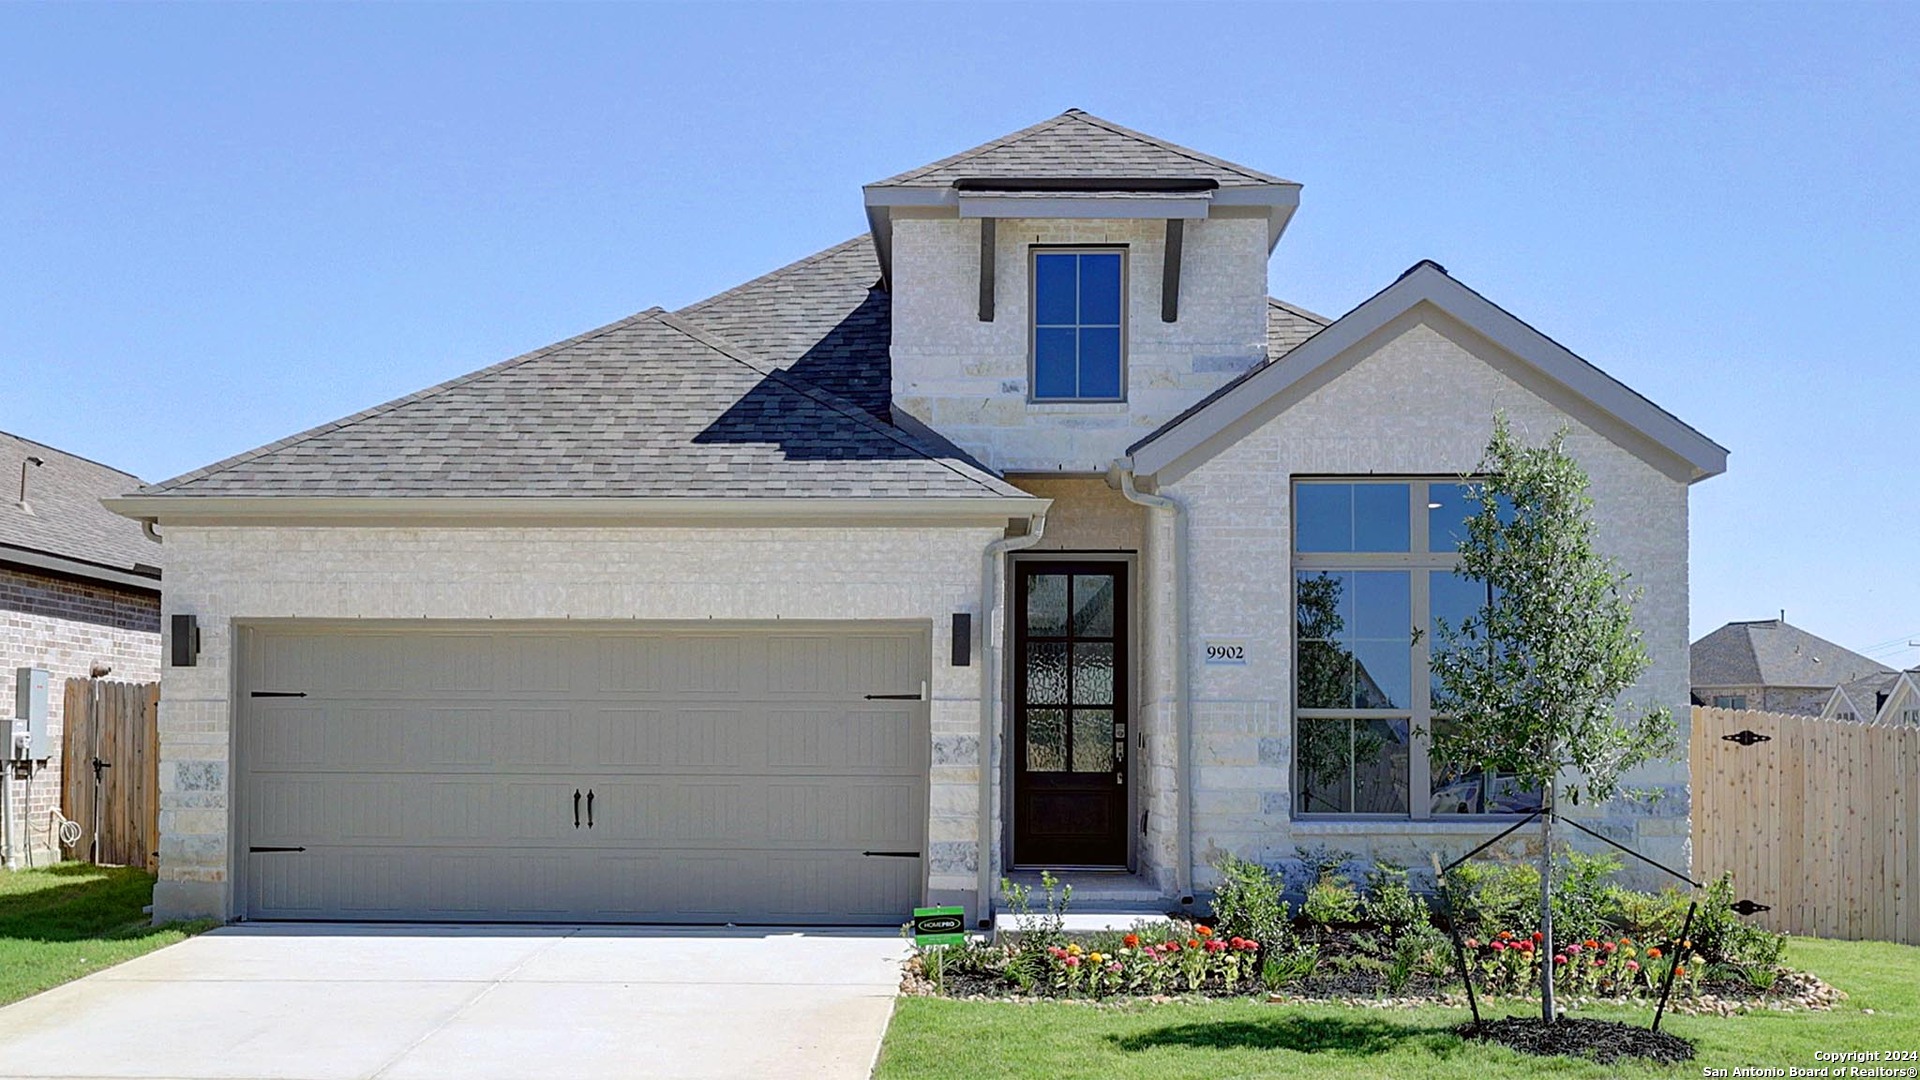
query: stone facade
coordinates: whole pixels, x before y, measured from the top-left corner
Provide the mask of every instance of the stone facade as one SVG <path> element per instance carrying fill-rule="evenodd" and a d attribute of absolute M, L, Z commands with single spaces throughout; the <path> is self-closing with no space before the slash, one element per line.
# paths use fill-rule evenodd
<path fill-rule="evenodd" d="M 12 720 L 15 672 L 20 667 L 43 668 L 50 672 L 48 761 L 32 766 L 30 802 L 27 768 L 14 765 L 7 786 L 9 835 L 3 846 L 9 867 L 47 864 L 59 855 L 50 826 L 52 812 L 60 807 L 61 753 L 64 736 L 64 688 L 67 678 L 86 678 L 95 663 L 110 664 L 114 680 L 153 682 L 160 677 L 160 603 L 159 594 L 49 574 L 13 566 L 0 566 L 0 704 Z"/>
<path fill-rule="evenodd" d="M 1744 697 L 1747 710 L 1799 715 L 1819 716 L 1833 695 L 1834 687 L 1793 687 L 1748 685 L 1724 687 L 1694 687 L 1691 693 L 1707 706 L 1713 706 L 1717 697 Z"/>
<path fill-rule="evenodd" d="M 900 214 L 894 224 L 892 316 L 893 395 L 895 404 L 996 469 L 1012 472 L 1102 473 L 1128 446 L 1266 356 L 1267 222 L 1261 217 L 1217 217 L 1185 223 L 1178 321 L 1160 321 L 1166 223 L 1152 220 L 1004 219 L 996 225 L 996 303 L 992 322 L 978 320 L 980 221 Z M 1125 245 L 1127 252 L 1126 402 L 1113 404 L 1034 403 L 1029 401 L 1030 250 L 1045 244 Z"/>
<path fill-rule="evenodd" d="M 1432 852 L 1448 859 L 1482 842 L 1492 831 L 1487 824 L 1447 821 L 1316 821 L 1292 815 L 1290 485 L 1295 476 L 1456 476 L 1473 469 L 1489 436 L 1495 412 L 1504 409 L 1522 439 L 1541 442 L 1563 426 L 1570 428 L 1567 446 L 1590 474 L 1599 542 L 1645 591 L 1635 615 L 1654 663 L 1627 699 L 1672 710 L 1684 754 L 1688 721 L 1688 487 L 1501 372 L 1493 346 L 1431 309 L 1402 323 L 1351 367 L 1162 491 L 1183 502 L 1190 517 L 1191 650 L 1207 637 L 1244 638 L 1250 657 L 1245 667 L 1207 667 L 1194 660 L 1192 784 L 1195 878 L 1202 889 L 1212 880 L 1211 860 L 1224 853 L 1287 865 L 1297 846 L 1325 845 L 1423 868 Z M 1684 760 L 1645 766 L 1628 777 L 1630 786 L 1660 790 L 1662 798 L 1647 806 L 1621 801 L 1575 811 L 1601 832 L 1681 869 L 1689 860 L 1689 774 Z M 1148 674 L 1154 687 L 1172 678 L 1164 663 Z M 1164 592 L 1168 581 L 1163 567 L 1151 587 Z"/>
<path fill-rule="evenodd" d="M 230 853 L 233 620 L 267 618 L 490 619 L 924 619 L 932 629 L 930 897 L 971 904 L 976 889 L 981 664 L 951 666 L 946 621 L 952 612 L 979 612 L 983 548 L 1004 530 L 990 527 L 829 529 L 204 527 L 181 524 L 167 528 L 167 612 L 199 615 L 204 643 L 197 667 L 167 669 L 161 708 L 160 881 L 155 894 L 155 918 L 226 917 L 232 914 Z"/>

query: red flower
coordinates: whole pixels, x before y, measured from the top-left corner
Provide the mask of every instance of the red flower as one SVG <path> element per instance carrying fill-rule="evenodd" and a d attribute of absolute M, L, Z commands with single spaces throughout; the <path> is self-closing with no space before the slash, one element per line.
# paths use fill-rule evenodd
<path fill-rule="evenodd" d="M 1535 950 L 1535 942 L 1531 940 L 1523 940 L 1518 943 L 1518 947 L 1524 952 L 1531 953 Z"/>
<path fill-rule="evenodd" d="M 1140 945 L 1140 940 L 1137 934 L 1129 933 L 1123 936 L 1123 945 L 1127 948 L 1136 948 Z"/>
<path fill-rule="evenodd" d="M 1478 941 L 1470 936 L 1465 942 L 1465 947 L 1469 949 L 1477 949 L 1479 945 Z"/>
<path fill-rule="evenodd" d="M 1560 965 L 1564 965 L 1568 963 L 1568 956 L 1561 954 L 1556 956 L 1555 959 L 1556 964 Z"/>
<path fill-rule="evenodd" d="M 1215 940 L 1208 940 L 1205 945 L 1206 950 L 1211 953 L 1217 953 L 1225 951 L 1227 947 L 1225 943 Z"/>
<path fill-rule="evenodd" d="M 1080 964 L 1080 959 L 1076 956 L 1069 955 L 1065 959 L 1064 964 L 1069 968 L 1077 968 Z"/>
<path fill-rule="evenodd" d="M 1168 941 L 1161 947 L 1168 953 L 1173 953 L 1178 951 L 1180 947 L 1178 941 Z"/>
<path fill-rule="evenodd" d="M 1509 946 L 1504 940 L 1496 940 L 1491 943 L 1491 947 L 1497 952 L 1504 952 Z"/>
<path fill-rule="evenodd" d="M 1542 942 L 1544 938 L 1543 932 L 1539 931 L 1535 931 L 1531 936 L 1531 940 L 1536 943 Z"/>
<path fill-rule="evenodd" d="M 1601 947 L 1604 952 L 1611 953 L 1616 951 L 1617 947 L 1615 943 L 1611 941 L 1603 943 Z"/>

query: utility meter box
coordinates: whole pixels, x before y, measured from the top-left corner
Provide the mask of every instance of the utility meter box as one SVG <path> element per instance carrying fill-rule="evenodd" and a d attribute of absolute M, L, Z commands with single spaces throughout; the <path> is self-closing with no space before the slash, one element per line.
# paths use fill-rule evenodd
<path fill-rule="evenodd" d="M 4 749 L 9 760 L 45 760 L 51 756 L 51 742 L 48 731 L 49 713 L 50 673 L 44 669 L 18 668 L 15 673 L 15 702 L 10 736 Z"/>

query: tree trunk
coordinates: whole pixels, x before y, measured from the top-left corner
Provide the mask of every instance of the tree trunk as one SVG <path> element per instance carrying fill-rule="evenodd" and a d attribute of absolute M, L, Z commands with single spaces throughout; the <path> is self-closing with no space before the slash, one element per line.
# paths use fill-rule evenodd
<path fill-rule="evenodd" d="M 1550 783 L 1543 792 L 1542 845 L 1540 860 L 1541 894 L 1541 928 L 1542 938 L 1538 950 L 1541 967 L 1542 1001 L 1542 1021 L 1551 1025 L 1556 1019 L 1554 992 L 1555 964 L 1555 941 L 1553 923 L 1552 899 L 1553 788 Z"/>

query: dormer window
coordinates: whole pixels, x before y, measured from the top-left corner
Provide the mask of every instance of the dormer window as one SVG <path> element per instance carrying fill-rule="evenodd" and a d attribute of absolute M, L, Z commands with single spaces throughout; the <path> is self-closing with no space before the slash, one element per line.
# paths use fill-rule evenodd
<path fill-rule="evenodd" d="M 1032 255 L 1032 323 L 1030 384 L 1032 401 L 1041 402 L 1077 402 L 1124 401 L 1125 397 L 1125 251 L 1117 248 L 1034 248 Z"/>

